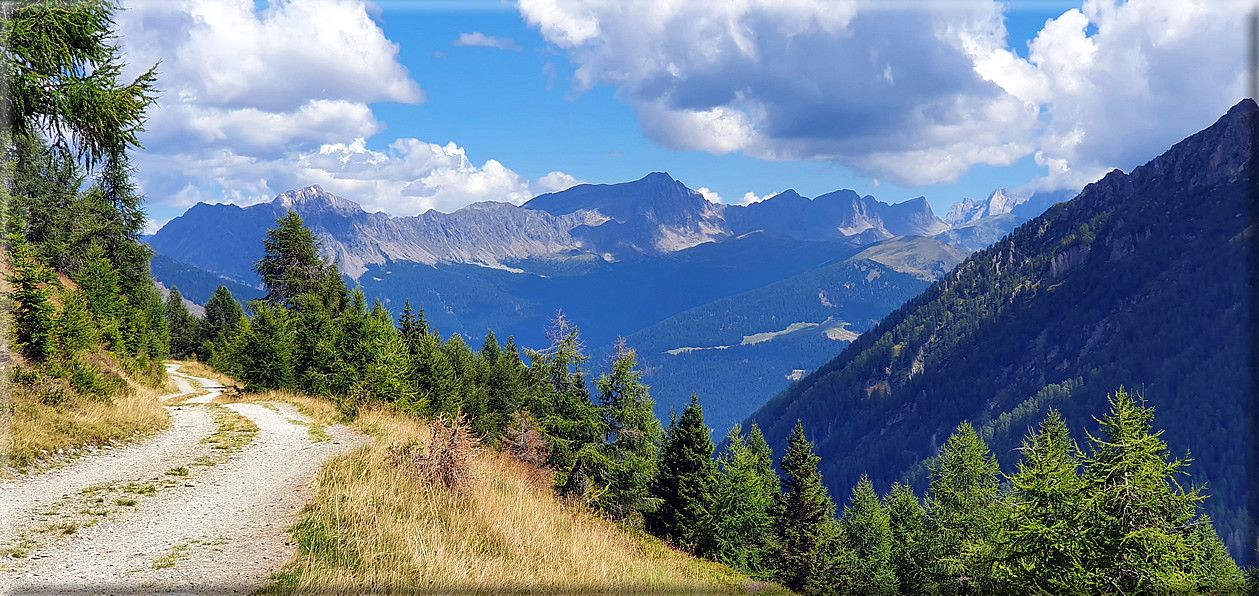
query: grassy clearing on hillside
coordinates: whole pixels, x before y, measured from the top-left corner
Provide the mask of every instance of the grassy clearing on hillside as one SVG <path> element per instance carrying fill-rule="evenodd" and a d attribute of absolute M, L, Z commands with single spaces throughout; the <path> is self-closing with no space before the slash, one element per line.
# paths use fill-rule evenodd
<path fill-rule="evenodd" d="M 742 593 L 761 590 L 782 592 L 781 588 L 751 581 L 724 566 L 675 552 L 658 540 L 557 501 L 552 494 L 549 479 L 532 466 L 491 450 L 482 450 L 472 463 L 475 479 L 462 494 L 436 485 L 422 485 L 395 465 L 389 448 L 416 440 L 427 445 L 430 427 L 423 422 L 382 411 L 362 412 L 354 425 L 377 437 L 375 443 L 330 461 L 316 478 L 313 499 L 290 530 L 300 550 L 264 593 L 496 593 Z"/>
<path fill-rule="evenodd" d="M 42 460 L 47 460 L 89 446 L 111 445 L 136 440 L 169 427 L 169 421 L 159 397 L 175 390 L 172 383 L 159 387 L 149 387 L 133 381 L 110 365 L 112 361 L 102 356 L 89 356 L 89 363 L 103 379 L 113 378 L 121 389 L 111 397 L 81 395 L 49 379 L 10 383 L 7 410 L 7 441 L 0 445 L 0 453 L 11 467 L 22 471 Z"/>
<path fill-rule="evenodd" d="M 212 379 L 218 381 L 225 387 L 232 387 L 240 384 L 231 377 L 220 372 L 203 363 L 192 360 L 185 361 L 173 360 L 166 360 L 167 363 L 179 365 L 178 372 L 188 375 L 196 377 Z"/>

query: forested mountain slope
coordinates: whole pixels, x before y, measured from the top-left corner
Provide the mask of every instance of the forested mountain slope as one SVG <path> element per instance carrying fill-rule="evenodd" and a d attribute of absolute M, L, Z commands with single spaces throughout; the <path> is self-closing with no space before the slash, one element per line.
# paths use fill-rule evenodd
<path fill-rule="evenodd" d="M 1246 99 L 1213 125 L 1128 175 L 1116 170 L 1084 189 L 1074 200 L 1054 206 L 991 247 L 977 253 L 861 337 L 836 358 L 771 400 L 747 421 L 759 424 L 773 448 L 780 450 L 797 419 L 816 442 L 823 475 L 833 495 L 840 495 L 867 473 L 880 491 L 905 476 L 922 487 L 922 461 L 933 455 L 959 422 L 968 420 L 981 430 L 1005 469 L 1017 458 L 1017 441 L 1053 407 L 1060 409 L 1077 438 L 1107 406 L 1106 395 L 1123 386 L 1141 392 L 1154 408 L 1173 455 L 1192 451 L 1191 483 L 1208 485 L 1207 509 L 1235 556 L 1241 557 L 1247 475 L 1246 247 L 1249 135 L 1256 104 Z"/>
<path fill-rule="evenodd" d="M 849 342 L 961 261 L 967 254 L 930 238 L 904 237 L 877 244 L 845 260 L 813 269 L 750 291 L 730 296 L 679 313 L 625 337 L 628 344 L 637 350 L 656 404 L 657 415 L 666 420 L 670 410 L 681 411 L 694 391 L 706 404 L 707 420 L 719 437 L 804 372 L 812 371 L 846 347 Z M 596 359 L 612 351 L 610 346 L 595 352 Z"/>

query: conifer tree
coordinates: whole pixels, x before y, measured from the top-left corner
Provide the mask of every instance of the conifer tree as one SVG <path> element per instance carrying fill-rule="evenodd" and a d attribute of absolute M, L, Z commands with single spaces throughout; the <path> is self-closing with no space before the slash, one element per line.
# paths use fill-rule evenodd
<path fill-rule="evenodd" d="M 661 446 L 656 475 L 651 484 L 651 495 L 660 500 L 658 508 L 645 519 L 649 531 L 686 549 L 694 549 L 699 541 L 698 530 L 710 506 L 716 472 L 716 466 L 713 457 L 714 446 L 697 397 L 693 393 L 690 403 L 684 410 L 681 417 L 672 416 Z"/>
<path fill-rule="evenodd" d="M 569 483 L 568 472 L 574 470 L 580 453 L 585 448 L 587 460 L 598 456 L 597 446 L 603 443 L 603 424 L 597 408 L 592 402 L 585 382 L 584 365 L 588 358 L 583 352 L 578 330 L 560 311 L 547 329 L 547 336 L 552 344 L 544 351 L 527 351 L 531 362 L 528 371 L 530 388 L 525 405 L 541 424 L 548 447 L 548 465 L 556 471 L 555 481 L 562 494 L 587 494 L 582 482 Z"/>
<path fill-rule="evenodd" d="M 853 590 L 860 593 L 873 594 L 892 594 L 897 592 L 898 585 L 892 558 L 893 548 L 890 517 L 887 510 L 880 503 L 875 489 L 867 477 L 863 476 L 857 486 L 853 489 L 849 504 L 844 509 L 840 522 L 847 548 L 855 555 L 855 564 L 851 572 Z"/>
<path fill-rule="evenodd" d="M 771 568 L 770 552 L 774 509 L 779 493 L 779 480 L 774 472 L 771 451 L 758 427 L 754 425 L 748 435 L 741 434 L 741 426 L 736 424 L 725 439 L 726 449 L 718 460 L 719 470 L 715 484 L 713 500 L 701 530 L 700 549 L 706 556 L 737 569 L 753 578 L 769 579 Z"/>
<path fill-rule="evenodd" d="M 82 265 L 73 278 L 86 294 L 90 308 L 99 324 L 103 326 L 120 318 L 123 314 L 122 304 L 119 300 L 120 290 L 120 277 L 115 267 L 105 257 L 103 249 L 96 245 L 92 245 L 87 252 Z"/>
<path fill-rule="evenodd" d="M 12 264 L 14 272 L 9 278 L 12 288 L 14 334 L 17 348 L 26 356 L 36 361 L 42 361 L 55 354 L 54 325 L 56 309 L 50 300 L 48 286 L 56 281 L 54 275 L 30 256 L 28 246 L 18 237 L 16 243 L 11 239 L 11 248 L 15 245 Z"/>
<path fill-rule="evenodd" d="M 191 314 L 184 302 L 182 295 L 176 286 L 172 286 L 165 305 L 165 313 L 170 336 L 170 352 L 172 357 L 182 359 L 190 356 L 198 349 L 201 332 L 199 327 L 200 319 Z"/>
<path fill-rule="evenodd" d="M 317 395 L 330 396 L 333 388 L 333 376 L 337 374 L 338 352 L 336 345 L 336 329 L 330 314 L 322 308 L 310 307 L 299 307 L 295 323 L 293 342 L 293 360 L 294 380 L 300 390 Z M 314 297 L 307 295 L 302 300 L 313 300 Z"/>
<path fill-rule="evenodd" d="M 63 310 L 56 323 L 57 345 L 57 351 L 67 356 L 71 356 L 93 348 L 96 344 L 99 338 L 96 327 L 93 323 L 86 295 L 80 290 L 71 290 L 63 293 L 62 298 L 64 305 Z"/>
<path fill-rule="evenodd" d="M 641 528 L 643 513 L 654 509 L 658 503 L 650 497 L 649 485 L 655 473 L 656 448 L 662 434 L 661 425 L 653 412 L 654 402 L 641 381 L 642 371 L 637 369 L 635 351 L 626 348 L 622 338 L 617 344 L 611 370 L 602 374 L 595 384 L 599 392 L 599 407 L 604 425 L 604 452 L 609 469 L 600 472 L 606 476 L 608 490 L 596 505 L 616 519 Z"/>
<path fill-rule="evenodd" d="M 912 594 L 926 593 L 933 584 L 927 563 L 935 556 L 930 549 L 934 542 L 929 534 L 928 518 L 925 510 L 910 486 L 896 483 L 883 502 L 888 515 L 892 546 L 892 563 L 901 593 Z"/>
<path fill-rule="evenodd" d="M 998 465 L 988 448 L 969 423 L 962 423 L 942 448 L 938 457 L 930 467 L 931 482 L 926 508 L 932 521 L 931 532 L 936 544 L 934 567 L 937 581 L 946 592 L 966 592 L 976 588 L 983 590 L 994 587 L 985 585 L 990 579 L 991 550 L 994 546 L 994 532 L 1001 522 L 1003 510 L 999 501 Z"/>
<path fill-rule="evenodd" d="M 1082 581 L 1083 535 L 1079 513 L 1082 504 L 1084 484 L 1079 475 L 1080 460 L 1077 447 L 1070 439 L 1066 424 L 1056 410 L 1051 409 L 1038 431 L 1026 437 L 1021 448 L 1022 457 L 1016 473 L 1009 477 L 1011 488 L 1007 499 L 1010 513 L 1002 557 L 1003 565 L 1014 587 L 1021 590 L 1069 591 L 1080 586 Z"/>
<path fill-rule="evenodd" d="M 833 560 L 837 555 L 831 544 L 838 538 L 833 519 L 835 507 L 827 493 L 818 469 L 820 458 L 813 453 L 813 445 L 805 438 L 802 424 L 799 420 L 789 436 L 787 449 L 779 462 L 779 468 L 782 472 L 782 494 L 779 499 L 774 527 L 778 550 L 776 557 L 778 565 L 776 576 L 781 583 L 794 591 L 816 591 L 827 580 Z"/>
<path fill-rule="evenodd" d="M 297 297 L 310 293 L 318 293 L 330 280 L 327 272 L 336 270 L 319 253 L 321 244 L 295 211 L 290 211 L 276 220 L 276 227 L 268 230 L 264 240 L 264 256 L 254 264 L 255 271 L 268 291 L 264 299 L 269 303 L 287 308 L 294 308 L 297 304 Z"/>
<path fill-rule="evenodd" d="M 227 287 L 220 285 L 205 305 L 204 326 L 202 342 L 221 342 L 233 333 L 244 316 L 242 306 L 236 301 Z"/>
<path fill-rule="evenodd" d="M 1204 514 L 1193 523 L 1188 539 L 1188 545 L 1192 555 L 1185 565 L 1185 572 L 1189 575 L 1191 583 L 1185 587 L 1200 593 L 1227 594 L 1243 594 L 1249 587 L 1251 595 L 1259 585 L 1253 584 L 1247 586 L 1245 576 L 1231 557 L 1227 548 L 1220 539 L 1209 517 Z"/>
<path fill-rule="evenodd" d="M 277 389 L 292 387 L 292 365 L 290 336 L 286 333 L 282 311 L 259 302 L 253 302 L 256 312 L 252 320 L 242 320 L 232 338 L 230 348 L 230 359 L 233 364 L 232 368 L 239 380 L 243 382 L 252 390 Z"/>
<path fill-rule="evenodd" d="M 1178 483 L 1190 461 L 1187 457 L 1172 460 L 1160 432 L 1152 429 L 1153 409 L 1138 401 L 1121 388 L 1110 398 L 1111 412 L 1099 420 L 1101 431 L 1097 436 L 1089 434 L 1091 453 L 1085 461 L 1083 519 L 1088 528 L 1085 567 L 1090 575 L 1086 585 L 1097 591 L 1133 593 L 1183 588 L 1188 579 L 1182 564 L 1193 556 L 1189 543 L 1190 530 L 1197 507 L 1205 497 L 1195 488 L 1185 489 Z"/>

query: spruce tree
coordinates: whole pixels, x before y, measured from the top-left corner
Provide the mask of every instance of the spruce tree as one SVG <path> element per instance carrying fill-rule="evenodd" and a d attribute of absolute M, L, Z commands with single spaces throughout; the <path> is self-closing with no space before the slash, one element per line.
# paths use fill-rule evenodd
<path fill-rule="evenodd" d="M 826 580 L 836 553 L 831 551 L 831 542 L 838 538 L 833 519 L 835 507 L 827 493 L 818 469 L 820 458 L 813 453 L 813 445 L 805 438 L 802 424 L 799 420 L 789 436 L 787 449 L 779 462 L 779 468 L 782 472 L 782 494 L 779 499 L 774 527 L 778 549 L 776 578 L 793 591 L 816 591 Z"/>
<path fill-rule="evenodd" d="M 173 358 L 182 359 L 193 355 L 199 347 L 199 339 L 201 334 L 200 319 L 191 314 L 184 302 L 182 295 L 176 286 L 172 286 L 165 303 L 165 313 L 170 336 L 170 353 Z"/>
<path fill-rule="evenodd" d="M 867 477 L 863 476 L 857 486 L 853 489 L 849 504 L 844 509 L 840 522 L 847 548 L 855 555 L 855 565 L 851 572 L 853 591 L 866 594 L 893 594 L 897 592 L 898 584 L 892 557 L 893 548 L 890 517 L 888 512 L 879 501 L 876 491 Z"/>
<path fill-rule="evenodd" d="M 204 325 L 201 343 L 210 342 L 222 342 L 234 332 L 244 315 L 241 305 L 236 301 L 227 287 L 220 285 L 205 305 Z"/>
<path fill-rule="evenodd" d="M 57 351 L 67 356 L 72 356 L 95 347 L 99 337 L 96 327 L 93 322 L 86 295 L 80 290 L 74 290 L 63 293 L 62 298 L 64 304 L 63 311 L 56 321 Z"/>
<path fill-rule="evenodd" d="M 725 439 L 726 449 L 718 460 L 720 473 L 717 477 L 713 500 L 701 530 L 700 549 L 705 556 L 726 564 L 756 579 L 770 579 L 771 564 L 770 541 L 773 525 L 773 513 L 779 493 L 779 480 L 773 469 L 772 453 L 758 427 L 754 425 L 749 435 L 741 435 L 741 427 L 736 424 Z"/>
<path fill-rule="evenodd" d="M 290 336 L 286 331 L 283 311 L 255 301 L 256 314 L 252 320 L 242 322 L 233 334 L 230 349 L 230 358 L 233 364 L 232 368 L 239 380 L 245 383 L 250 390 L 282 389 L 292 387 L 292 361 Z"/>
<path fill-rule="evenodd" d="M 55 354 L 54 328 L 56 309 L 50 300 L 48 286 L 57 282 L 53 274 L 31 257 L 27 245 L 18 239 L 16 243 L 11 241 L 11 247 L 16 244 L 12 264 L 14 272 L 9 278 L 12 288 L 14 334 L 17 348 L 26 356 L 36 361 L 42 361 Z"/>
<path fill-rule="evenodd" d="M 597 506 L 617 520 L 641 527 L 643 513 L 653 510 L 658 503 L 650 497 L 649 485 L 655 473 L 656 449 L 662 433 L 661 426 L 653 411 L 654 403 L 641 381 L 642 371 L 637 369 L 635 351 L 626 348 L 622 339 L 617 345 L 615 360 L 611 363 L 611 370 L 602 374 L 595 384 L 599 393 L 599 407 L 604 425 L 604 442 L 603 451 L 611 468 L 605 471 L 608 488 L 604 496 L 597 501 Z"/>
<path fill-rule="evenodd" d="M 925 510 L 910 486 L 896 483 L 883 502 L 888 515 L 892 546 L 892 563 L 898 582 L 899 589 L 905 594 L 919 594 L 928 592 L 934 582 L 927 564 L 935 556 L 931 549 L 934 541 L 930 535 L 929 521 Z"/>
<path fill-rule="evenodd" d="M 1220 539 L 1209 517 L 1204 514 L 1193 523 L 1187 541 L 1192 555 L 1183 568 L 1191 580 L 1186 588 L 1202 593 L 1227 594 L 1243 594 L 1247 588 L 1245 576 L 1231 557 L 1227 548 Z M 1259 585 L 1250 585 L 1252 595 Z"/>
<path fill-rule="evenodd" d="M 82 265 L 73 278 L 79 286 L 86 294 L 90 308 L 100 325 L 105 326 L 121 318 L 123 313 L 122 304 L 119 299 L 120 293 L 120 276 L 114 265 L 105 258 L 104 250 L 96 245 L 89 247 Z"/>
<path fill-rule="evenodd" d="M 993 589 L 988 583 L 991 579 L 990 566 L 995 533 L 1001 522 L 1003 509 L 999 501 L 998 465 L 988 448 L 969 423 L 962 423 L 949 439 L 930 468 L 931 482 L 926 508 L 932 521 L 931 532 L 935 542 L 936 556 L 933 566 L 937 581 L 946 592 L 968 592 L 974 589 Z"/>
<path fill-rule="evenodd" d="M 1051 409 L 1038 431 L 1024 439 L 1021 449 L 1022 458 L 1015 474 L 1009 477 L 1011 489 L 1007 499 L 1010 514 L 1001 559 L 1009 578 L 1016 589 L 1027 590 L 1070 591 L 1082 584 L 1083 531 L 1079 514 L 1082 503 L 1084 486 L 1079 474 L 1080 459 L 1077 447 L 1070 439 L 1066 424 L 1056 410 Z"/>
<path fill-rule="evenodd" d="M 699 538 L 697 532 L 710 507 L 716 472 L 716 466 L 713 457 L 714 446 L 697 397 L 693 393 L 690 403 L 684 410 L 680 418 L 672 415 L 661 446 L 656 475 L 651 484 L 651 494 L 659 500 L 659 507 L 646 518 L 647 529 L 656 535 L 670 540 L 684 549 L 692 550 L 696 548 Z"/>
<path fill-rule="evenodd" d="M 1097 436 L 1089 434 L 1091 453 L 1085 461 L 1083 519 L 1087 527 L 1085 567 L 1089 574 L 1086 585 L 1090 590 L 1128 593 L 1180 589 L 1190 580 L 1182 568 L 1193 555 L 1189 542 L 1190 530 L 1197 507 L 1205 497 L 1195 488 L 1185 489 L 1179 481 L 1190 461 L 1188 457 L 1172 459 L 1161 436 L 1162 431 L 1152 431 L 1153 409 L 1121 389 L 1110 398 L 1111 412 L 1099 420 L 1101 431 Z"/>

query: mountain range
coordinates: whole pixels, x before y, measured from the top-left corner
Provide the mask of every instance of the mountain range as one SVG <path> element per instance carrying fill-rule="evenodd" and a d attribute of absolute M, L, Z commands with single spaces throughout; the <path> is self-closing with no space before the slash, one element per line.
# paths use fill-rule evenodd
<path fill-rule="evenodd" d="M 795 378 L 821 365 L 855 337 L 960 262 L 969 251 L 995 241 L 1023 220 L 1010 210 L 1030 202 L 1003 191 L 971 205 L 950 224 L 937 217 L 923 197 L 891 205 L 846 189 L 809 199 L 791 189 L 750 205 L 719 205 L 664 173 L 652 173 L 638 180 L 619 184 L 586 184 L 538 196 L 520 206 L 493 202 L 476 203 L 449 214 L 432 211 L 406 218 L 366 212 L 357 204 L 313 186 L 283 193 L 270 202 L 249 206 L 197 204 L 148 239 L 156 254 L 153 273 L 166 287 L 177 286 L 191 301 L 203 301 L 221 281 L 242 299 L 258 296 L 252 263 L 262 256 L 262 236 L 286 211 L 297 211 L 350 278 L 396 313 L 407 299 L 443 334 L 460 333 L 474 346 L 490 330 L 502 339 L 511 334 L 521 346 L 541 347 L 547 322 L 561 309 L 580 328 L 597 366 L 619 336 L 626 336 L 638 351 L 661 416 L 684 406 L 692 391 L 701 392 L 712 423 L 724 432 Z M 722 387 L 720 379 L 739 381 Z"/>
<path fill-rule="evenodd" d="M 951 224 L 939 219 L 923 197 L 891 205 L 846 189 L 807 199 L 791 189 L 749 206 L 716 204 L 664 173 L 652 173 L 636 181 L 609 185 L 581 184 L 560 192 L 540 195 L 518 207 L 507 203 L 478 202 L 448 214 L 431 210 L 416 216 L 396 217 L 364 211 L 358 204 L 323 190 L 317 185 L 283 193 L 270 202 L 249 206 L 199 203 L 165 225 L 148 241 L 158 253 L 182 263 L 244 282 L 256 283 L 251 264 L 261 256 L 261 245 L 255 241 L 289 209 L 299 213 L 350 278 L 359 279 L 369 266 L 397 262 L 468 264 L 515 271 L 522 260 L 541 259 L 558 262 L 600 259 L 609 262 L 674 253 L 708 242 L 720 241 L 759 231 L 797 240 L 865 244 L 900 236 L 935 236 L 985 223 L 992 228 L 988 236 L 1009 232 L 1022 216 L 1003 217 L 1013 207 L 1029 204 L 1030 199 L 1011 200 L 1007 191 L 997 191 L 984 202 L 967 199 L 950 210 Z M 973 231 L 939 237 L 946 242 L 971 251 Z M 1065 194 L 1034 195 L 1037 205 Z"/>
<path fill-rule="evenodd" d="M 1259 110 L 1248 98 L 1211 126 L 1129 173 L 1116 170 L 966 260 L 851 343 L 843 352 L 769 401 L 745 422 L 758 424 L 777 453 L 799 419 L 816 447 L 826 484 L 837 497 L 866 474 L 882 492 L 899 480 L 924 488 L 928 463 L 959 422 L 968 421 L 978 429 L 1005 470 L 1011 470 L 1023 436 L 1053 408 L 1060 410 L 1078 442 L 1108 408 L 1107 395 L 1125 386 L 1154 406 L 1154 423 L 1175 456 L 1189 452 L 1194 460 L 1183 483 L 1207 488 L 1206 508 L 1236 559 L 1247 560 L 1245 499 L 1256 469 L 1247 456 L 1249 429 L 1247 342 L 1247 246 L 1249 242 L 1251 123 Z M 956 222 L 984 212 L 964 205 L 949 215 Z"/>

